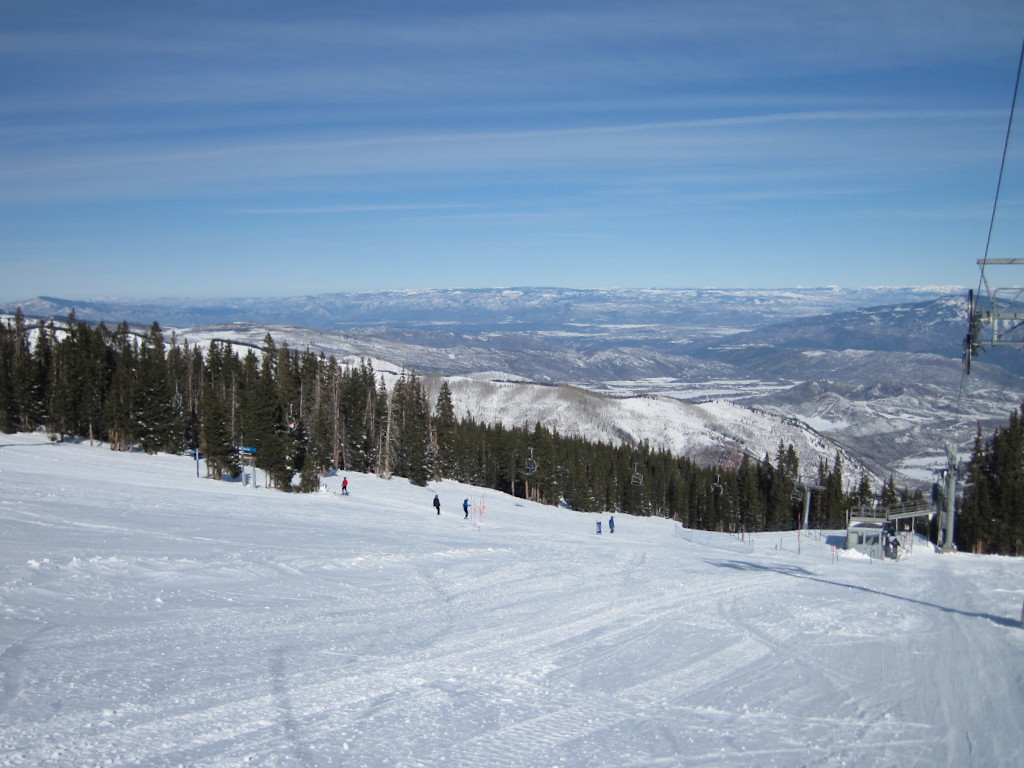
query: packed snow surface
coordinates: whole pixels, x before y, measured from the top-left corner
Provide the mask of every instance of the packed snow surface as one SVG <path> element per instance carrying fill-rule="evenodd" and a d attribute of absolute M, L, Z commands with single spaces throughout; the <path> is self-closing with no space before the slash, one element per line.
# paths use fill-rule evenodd
<path fill-rule="evenodd" d="M 240 483 L 200 479 L 190 458 L 117 453 L 84 444 L 52 444 L 39 434 L 0 437 L 0 766 L 562 766 L 1016 766 L 1024 763 L 1024 631 L 1020 627 L 1024 559 L 936 554 L 920 538 L 901 562 L 879 562 L 838 552 L 839 534 L 761 534 L 742 543 L 728 536 L 688 536 L 671 521 L 617 516 L 613 535 L 607 517 L 546 507 L 447 481 L 422 487 L 349 473 L 351 496 L 339 496 L 341 478 L 331 475 L 318 495 L 286 494 Z M 475 508 L 467 521 L 460 506 L 466 497 Z M 441 516 L 430 507 L 435 491 L 442 500 Z"/>

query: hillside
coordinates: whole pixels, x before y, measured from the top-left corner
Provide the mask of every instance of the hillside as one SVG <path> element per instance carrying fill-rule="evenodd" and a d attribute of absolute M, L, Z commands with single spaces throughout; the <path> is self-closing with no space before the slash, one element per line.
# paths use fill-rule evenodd
<path fill-rule="evenodd" d="M 400 480 L 351 475 L 352 496 L 338 497 L 340 478 L 331 476 L 321 494 L 295 495 L 197 478 L 194 463 L 185 457 L 114 453 L 101 446 L 50 443 L 37 434 L 0 437 L 0 765 L 407 766 L 600 766 L 1017 765 L 1024 759 L 1021 607 L 1024 560 L 934 553 L 922 540 L 907 540 L 909 555 L 901 562 L 873 562 L 834 551 L 834 534 L 682 539 L 671 521 L 617 516 L 615 534 L 594 535 L 597 517 L 530 503 L 448 482 L 421 489 Z M 466 521 L 458 507 L 465 497 L 483 512 Z M 429 507 L 435 490 L 444 503 L 439 517 Z"/>
<path fill-rule="evenodd" d="M 947 442 L 968 454 L 978 427 L 990 433 L 1024 398 L 1019 349 L 987 350 L 965 380 L 959 354 L 965 326 L 963 297 L 945 288 L 812 289 L 724 291 L 711 289 L 582 291 L 550 288 L 400 291 L 296 297 L 274 300 L 167 301 L 148 305 L 40 299 L 25 303 L 28 313 L 62 318 L 74 308 L 79 317 L 129 318 L 146 327 L 155 319 L 176 337 L 204 347 L 214 338 L 257 349 L 269 332 L 277 342 L 327 355 L 383 361 L 382 368 L 471 381 L 492 380 L 502 386 L 459 385 L 459 412 L 519 425 L 538 421 L 565 434 L 583 434 L 602 440 L 643 442 L 684 452 L 702 463 L 717 463 L 744 451 L 758 458 L 775 452 L 779 439 L 795 444 L 806 472 L 840 452 L 854 482 L 864 467 L 876 478 L 875 487 L 892 474 L 900 485 L 930 487 L 934 469 L 944 465 Z M 658 419 L 636 419 L 636 395 L 682 401 L 682 405 L 660 402 Z M 582 398 L 579 389 L 618 396 L 614 399 Z M 522 391 L 512 395 L 503 382 L 518 381 Z M 202 325 L 179 325 L 184 320 L 205 321 Z M 574 416 L 573 405 L 588 409 Z M 536 387 L 563 383 L 569 388 Z"/>
<path fill-rule="evenodd" d="M 489 423 L 500 423 L 509 428 L 539 422 L 565 436 L 583 437 L 591 441 L 615 444 L 639 444 L 646 441 L 655 449 L 666 450 L 705 466 L 736 465 L 745 453 L 756 461 L 768 456 L 774 461 L 780 444 L 795 446 L 805 475 L 816 469 L 820 461 L 834 462 L 837 451 L 843 460 L 847 478 L 854 484 L 866 468 L 857 458 L 802 423 L 766 411 L 756 410 L 720 398 L 696 403 L 665 396 L 611 396 L 580 388 L 542 386 L 525 382 L 497 382 L 464 377 L 447 378 L 458 415 Z M 428 396 L 435 400 L 440 378 L 426 377 Z"/>

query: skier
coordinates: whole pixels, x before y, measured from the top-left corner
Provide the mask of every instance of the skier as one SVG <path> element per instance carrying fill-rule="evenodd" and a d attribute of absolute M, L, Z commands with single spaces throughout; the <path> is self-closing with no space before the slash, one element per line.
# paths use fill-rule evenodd
<path fill-rule="evenodd" d="M 596 522 L 596 533 L 597 535 L 601 535 L 601 521 L 599 520 L 597 521 Z"/>
<path fill-rule="evenodd" d="M 614 533 L 614 520 L 613 516 L 610 516 L 609 519 L 608 523 L 609 533 L 612 534 Z"/>
<path fill-rule="evenodd" d="M 441 506 L 439 498 L 436 493 L 433 501 L 433 505 L 437 511 L 437 515 L 440 515 L 440 506 Z"/>
<path fill-rule="evenodd" d="M 469 502 L 467 497 L 463 503 L 463 507 L 465 515 L 464 514 L 464 519 L 468 519 L 469 509 Z"/>
<path fill-rule="evenodd" d="M 343 477 L 342 488 L 342 495 L 348 495 L 348 481 L 346 476 L 344 479 Z"/>

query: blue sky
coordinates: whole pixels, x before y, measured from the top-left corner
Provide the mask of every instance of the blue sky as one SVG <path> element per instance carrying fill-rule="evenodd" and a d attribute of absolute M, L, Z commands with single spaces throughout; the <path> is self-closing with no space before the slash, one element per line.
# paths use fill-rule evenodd
<path fill-rule="evenodd" d="M 633 2 L 60 2 L 7 0 L 0 16 L 0 301 L 44 295 L 78 298 L 273 296 L 377 289 L 522 286 L 609 287 L 756 287 L 975 284 L 986 241 L 1024 29 L 1024 5 L 1018 0 L 736 0 Z M 990 255 L 1020 255 L 1024 168 L 1019 140 L 1011 149 Z"/>

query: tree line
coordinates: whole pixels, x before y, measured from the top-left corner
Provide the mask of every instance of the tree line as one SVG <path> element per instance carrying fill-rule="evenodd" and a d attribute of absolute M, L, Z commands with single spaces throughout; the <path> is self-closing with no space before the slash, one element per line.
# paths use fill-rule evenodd
<path fill-rule="evenodd" d="M 260 350 L 239 350 L 227 341 L 211 341 L 205 349 L 164 333 L 156 322 L 140 335 L 123 322 L 112 331 L 103 323 L 91 325 L 70 316 L 66 323 L 39 322 L 30 327 L 19 308 L 12 321 L 0 324 L 0 432 L 44 430 L 56 441 L 72 437 L 108 442 L 113 450 L 201 453 L 209 477 L 239 476 L 244 458 L 250 455 L 274 488 L 304 492 L 318 491 L 322 477 L 335 470 L 402 476 L 418 486 L 447 478 L 581 511 L 610 511 L 671 517 L 690 527 L 731 532 L 791 529 L 800 523 L 802 474 L 795 449 L 780 442 L 774 456 L 746 457 L 729 466 L 707 467 L 646 445 L 613 444 L 560 435 L 538 423 L 512 427 L 476 422 L 471 416 L 457 417 L 449 385 L 442 381 L 435 403 L 429 402 L 421 377 L 405 371 L 388 387 L 369 362 L 346 366 L 331 356 L 292 349 L 267 335 Z M 810 470 L 813 483 L 825 489 L 812 494 L 811 527 L 844 528 L 849 505 L 869 503 L 875 497 L 866 475 L 847 492 L 839 453 Z M 890 477 L 881 490 L 882 503 L 894 503 L 901 497 Z"/>
<path fill-rule="evenodd" d="M 954 529 L 954 540 L 958 550 L 979 553 L 1002 554 L 1019 556 L 1024 555 L 1024 406 L 1010 414 L 1008 423 L 986 439 L 979 429 L 976 435 L 971 458 L 967 467 L 965 487 Z"/>

